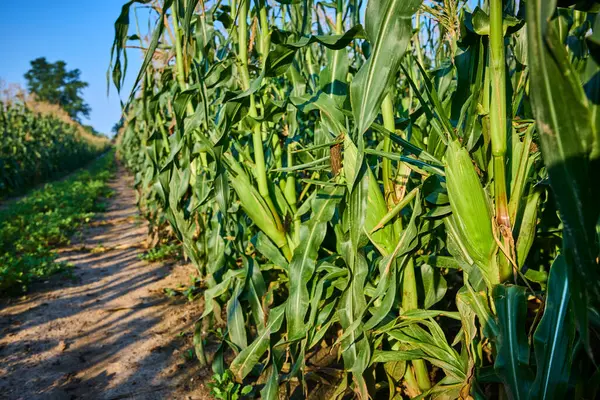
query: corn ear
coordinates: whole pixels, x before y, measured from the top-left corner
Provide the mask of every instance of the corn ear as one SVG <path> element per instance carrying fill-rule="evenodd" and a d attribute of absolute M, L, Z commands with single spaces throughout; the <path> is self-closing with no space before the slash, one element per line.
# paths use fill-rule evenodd
<path fill-rule="evenodd" d="M 230 184 L 239 197 L 240 202 L 242 207 L 253 222 L 276 244 L 278 248 L 283 249 L 288 245 L 285 233 L 277 229 L 274 219 L 270 211 L 268 206 L 258 191 L 252 184 L 248 176 L 245 172 L 233 157 L 227 155 L 227 161 L 232 173 L 230 176 Z"/>
<path fill-rule="evenodd" d="M 458 238 L 465 246 L 470 256 L 485 273 L 490 278 L 490 282 L 497 282 L 499 278 L 488 275 L 495 275 L 492 259 L 493 252 L 496 247 L 492 229 L 492 218 L 488 198 L 480 182 L 467 150 L 461 147 L 457 141 L 451 141 L 446 154 L 446 170 L 447 188 L 452 212 L 457 223 L 457 233 L 460 237 Z"/>

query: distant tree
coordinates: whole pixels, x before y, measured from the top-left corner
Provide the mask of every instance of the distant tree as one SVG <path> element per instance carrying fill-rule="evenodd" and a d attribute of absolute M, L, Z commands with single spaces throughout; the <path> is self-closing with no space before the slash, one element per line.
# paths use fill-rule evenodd
<path fill-rule="evenodd" d="M 112 128 L 111 131 L 113 134 L 113 136 L 116 136 L 124 125 L 124 121 L 123 117 L 121 117 L 118 122 L 115 123 Z"/>
<path fill-rule="evenodd" d="M 86 131 L 95 136 L 104 136 L 101 132 L 97 131 L 94 127 L 90 125 L 82 124 L 83 127 Z"/>
<path fill-rule="evenodd" d="M 27 81 L 27 85 L 29 92 L 36 94 L 39 99 L 50 103 L 60 105 L 75 121 L 80 121 L 80 116 L 88 117 L 91 110 L 88 104 L 86 104 L 81 96 L 82 90 L 88 86 L 88 82 L 83 82 L 80 78 L 81 72 L 79 69 L 67 70 L 65 61 L 58 61 L 54 63 L 49 63 L 44 56 L 30 62 L 31 68 L 24 76 Z"/>

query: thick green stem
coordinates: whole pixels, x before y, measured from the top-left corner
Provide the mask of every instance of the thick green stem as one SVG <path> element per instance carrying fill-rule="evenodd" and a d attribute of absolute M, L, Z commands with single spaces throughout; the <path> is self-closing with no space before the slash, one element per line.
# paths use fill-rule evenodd
<path fill-rule="evenodd" d="M 494 159 L 494 190 L 496 213 L 496 221 L 499 226 L 510 227 L 507 197 L 505 162 L 507 144 L 507 122 L 506 99 L 506 88 L 505 83 L 506 77 L 504 39 L 502 16 L 503 11 L 502 0 L 490 0 L 490 58 L 491 80 L 490 129 L 492 152 Z"/>
<path fill-rule="evenodd" d="M 414 268 L 414 263 L 412 258 L 410 258 L 405 266 L 403 276 L 403 288 L 402 307 L 404 311 L 408 311 L 418 309 L 418 302 L 416 280 Z M 429 389 L 431 385 L 429 378 L 429 374 L 424 360 L 413 360 L 412 363 L 419 389 L 422 391 Z"/>
<path fill-rule="evenodd" d="M 176 57 L 176 70 L 177 80 L 179 84 L 182 89 L 186 88 L 186 84 L 183 54 L 181 39 L 181 34 L 179 24 L 179 18 L 177 9 L 177 5 L 174 5 L 172 9 L 173 9 L 173 25 L 175 37 Z"/>
<path fill-rule="evenodd" d="M 402 284 L 402 307 L 403 311 L 408 311 L 418 309 L 418 294 L 414 266 L 414 262 L 411 257 L 404 268 Z M 419 390 L 424 391 L 431 387 L 428 370 L 424 360 L 413 360 L 412 363 Z M 411 382 L 407 380 L 407 384 L 411 385 Z"/>
<path fill-rule="evenodd" d="M 414 372 L 412 368 L 408 364 L 404 375 L 404 379 L 408 388 L 412 389 L 415 393 L 419 393 L 420 391 L 418 383 L 415 378 Z"/>
<path fill-rule="evenodd" d="M 311 46 L 310 45 L 306 47 L 305 59 L 307 68 L 310 75 L 310 79 L 313 84 L 316 85 L 316 80 L 318 76 L 315 70 L 313 63 L 313 58 Z"/>
<path fill-rule="evenodd" d="M 249 4 L 249 0 L 241 0 L 239 12 L 238 48 L 239 62 L 241 66 L 240 70 L 242 82 L 242 89 L 247 90 L 250 85 L 250 81 L 248 67 L 248 32 L 247 17 Z M 250 109 L 256 113 L 256 109 L 252 103 Z"/>
<path fill-rule="evenodd" d="M 204 348 L 202 330 L 202 321 L 200 320 L 195 323 L 193 340 L 195 352 L 197 358 L 201 367 L 206 366 L 208 363 Z"/>
<path fill-rule="evenodd" d="M 296 181 L 296 177 L 294 172 L 288 172 L 287 177 L 284 194 L 291 208 L 294 213 L 294 228 L 293 239 L 296 245 L 299 242 L 301 221 L 299 216 L 297 216 L 297 204 Z M 287 148 L 287 166 L 291 168 L 294 164 L 293 155 L 293 151 L 295 147 L 294 143 L 291 143 Z"/>
<path fill-rule="evenodd" d="M 264 1 L 261 4 L 259 15 L 260 29 L 260 48 L 261 56 L 263 64 L 266 63 L 266 59 L 268 55 L 270 47 L 271 37 L 269 29 L 268 19 L 266 5 Z"/>
<path fill-rule="evenodd" d="M 417 58 L 419 62 L 422 66 L 426 65 L 424 61 L 424 59 L 419 36 L 420 34 L 420 12 L 417 12 L 416 14 L 415 21 L 416 19 L 415 27 L 415 31 L 414 42 L 415 50 L 417 54 Z"/>
<path fill-rule="evenodd" d="M 296 181 L 295 172 L 288 172 L 286 180 L 286 189 L 284 194 L 288 203 L 294 212 L 297 210 L 297 204 L 296 187 L 295 189 Z M 293 151 L 295 147 L 293 143 L 287 146 L 287 167 L 293 167 L 294 163 L 293 156 Z"/>
<path fill-rule="evenodd" d="M 396 202 L 394 185 L 392 179 L 391 164 L 391 160 L 384 157 L 382 163 L 382 168 L 384 191 L 386 202 L 389 208 L 393 207 Z M 384 99 L 382 106 L 382 114 L 384 126 L 388 131 L 393 132 L 395 131 L 395 123 L 394 116 L 393 103 L 390 93 Z M 383 152 L 391 152 L 392 145 L 390 136 L 386 135 L 383 142 Z"/>
<path fill-rule="evenodd" d="M 254 153 L 254 159 L 256 176 L 259 192 L 267 204 L 273 216 L 279 230 L 283 231 L 283 225 L 276 208 L 270 196 L 266 171 L 266 167 L 262 137 L 262 128 L 260 123 L 256 123 L 253 129 L 252 138 Z M 239 41 L 238 46 L 239 62 L 241 66 L 240 70 L 242 79 L 242 89 L 247 90 L 250 86 L 250 82 L 248 66 L 248 28 L 247 19 L 249 4 L 249 0 L 243 0 L 240 5 L 239 16 L 239 28 L 238 35 Z M 253 118 L 258 118 L 258 114 L 255 102 L 254 95 L 249 95 L 250 100 L 249 115 Z"/>
<path fill-rule="evenodd" d="M 502 0 L 490 0 L 490 35 L 489 39 L 490 55 L 490 77 L 491 87 L 490 110 L 490 133 L 493 161 L 495 216 L 496 223 L 502 233 L 504 248 L 511 249 L 511 225 L 507 194 L 506 175 L 506 167 L 507 133 L 506 80 L 505 57 L 503 22 L 503 7 Z M 512 269 L 507 258 L 501 255 L 499 261 L 499 273 L 500 281 L 510 280 Z"/>
<path fill-rule="evenodd" d="M 186 77 L 184 59 L 182 43 L 181 30 L 179 24 L 179 17 L 176 3 L 174 4 L 172 10 L 173 8 L 173 24 L 175 37 L 176 59 L 176 75 L 177 79 L 182 91 L 188 88 Z M 188 115 L 192 115 L 194 111 L 192 104 L 188 103 L 186 111 Z"/>
<path fill-rule="evenodd" d="M 183 90 L 187 90 L 189 86 L 187 82 L 185 68 L 183 51 L 181 30 L 179 26 L 179 17 L 177 9 L 177 4 L 173 4 L 173 22 L 175 38 L 176 56 L 176 72 L 177 80 L 182 91 Z M 206 152 L 200 152 L 200 158 L 202 167 L 208 167 L 208 162 Z M 188 102 L 186 109 L 186 116 L 192 116 L 195 112 L 191 102 Z"/>
<path fill-rule="evenodd" d="M 261 60 L 263 66 L 266 64 L 271 42 L 271 34 L 269 27 L 266 4 L 263 0 L 260 4 L 259 18 L 260 24 L 260 30 L 259 37 Z M 282 168 L 282 147 L 277 135 L 273 135 L 272 144 L 277 168 Z M 263 141 L 267 139 L 268 133 L 265 125 L 262 134 Z M 265 92 L 263 96 L 263 101 L 267 100 L 268 96 Z"/>
<path fill-rule="evenodd" d="M 241 67 L 242 89 L 246 90 L 250 87 L 250 82 L 248 66 L 248 34 L 247 17 L 249 0 L 243 0 L 240 6 L 239 17 L 239 60 Z M 256 175 L 260 194 L 263 196 L 268 196 L 268 188 L 266 176 L 266 169 L 262 139 L 261 126 L 257 122 L 253 129 L 253 136 L 254 158 L 256 171 Z M 258 118 L 258 113 L 256 107 L 254 96 L 250 94 L 250 100 L 249 115 L 253 118 Z"/>
<path fill-rule="evenodd" d="M 169 155 L 171 151 L 168 140 L 168 136 L 166 130 L 164 126 L 164 122 L 161 116 L 160 111 L 156 113 L 156 117 L 158 126 L 161 133 L 161 136 L 164 143 L 167 155 Z"/>
<path fill-rule="evenodd" d="M 343 0 L 337 0 L 336 13 L 336 34 L 343 34 L 343 4 L 344 4 Z"/>
<path fill-rule="evenodd" d="M 264 199 L 269 203 L 270 208 L 271 208 L 267 177 L 266 172 L 266 165 L 262 140 L 262 131 L 261 126 L 258 122 L 253 128 L 252 139 L 254 151 L 254 159 L 256 176 L 259 192 Z M 258 117 L 255 105 L 254 96 L 250 96 L 250 108 L 249 113 L 251 117 L 256 118 Z M 277 213 L 275 211 L 274 215 L 278 219 Z M 274 211 L 274 206 L 270 211 Z"/>

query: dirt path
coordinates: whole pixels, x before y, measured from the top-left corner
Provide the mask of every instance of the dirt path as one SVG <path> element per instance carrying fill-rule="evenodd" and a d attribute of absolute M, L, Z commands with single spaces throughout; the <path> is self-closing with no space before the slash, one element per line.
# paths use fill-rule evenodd
<path fill-rule="evenodd" d="M 184 354 L 191 346 L 190 328 L 200 311 L 197 304 L 190 304 L 181 299 L 168 299 L 162 289 L 188 283 L 194 269 L 186 265 L 151 264 L 138 260 L 146 235 L 146 226 L 138 216 L 131 178 L 120 168 L 117 177 L 109 183 L 115 193 L 109 201 L 109 208 L 83 234 L 77 243 L 61 252 L 61 259 L 74 264 L 73 280 L 59 276 L 35 286 L 27 297 L 0 301 L 0 399 L 208 399 L 205 383 L 210 373 L 199 370 L 195 361 L 187 360 Z"/>

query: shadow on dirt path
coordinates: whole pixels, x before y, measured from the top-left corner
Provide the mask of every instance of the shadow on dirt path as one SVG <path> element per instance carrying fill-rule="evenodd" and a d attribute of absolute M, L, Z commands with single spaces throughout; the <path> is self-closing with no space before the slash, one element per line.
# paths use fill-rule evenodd
<path fill-rule="evenodd" d="M 69 248 L 60 250 L 61 259 L 74 265 L 73 280 L 58 276 L 34 286 L 28 296 L 0 301 L 0 399 L 209 399 L 205 384 L 211 373 L 199 369 L 195 361 L 187 360 L 184 354 L 191 346 L 191 327 L 201 311 L 197 304 L 166 298 L 162 289 L 188 283 L 194 268 L 188 265 L 150 264 L 139 260 L 137 255 L 143 252 L 147 229 L 145 224 L 138 216 L 132 179 L 120 166 L 116 176 L 109 184 L 114 192 L 106 212 L 100 215 Z"/>

